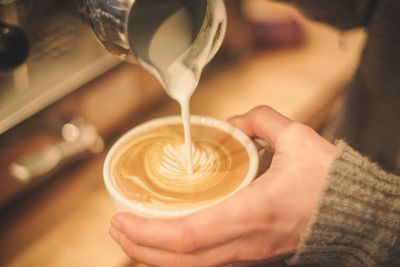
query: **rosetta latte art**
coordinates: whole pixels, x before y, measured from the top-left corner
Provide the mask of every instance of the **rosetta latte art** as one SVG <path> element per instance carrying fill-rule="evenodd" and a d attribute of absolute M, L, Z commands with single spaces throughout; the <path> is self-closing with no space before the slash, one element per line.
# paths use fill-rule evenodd
<path fill-rule="evenodd" d="M 231 169 L 231 160 L 228 151 L 214 144 L 195 144 L 192 149 L 193 159 L 193 173 L 189 175 L 186 169 L 186 161 L 184 144 L 174 145 L 168 144 L 163 147 L 161 156 L 156 162 L 150 152 L 146 159 L 145 165 L 146 167 L 146 172 L 151 182 L 155 184 L 159 188 L 171 192 L 184 192 L 188 190 L 191 192 L 197 192 L 204 191 L 214 186 L 220 182 L 221 176 L 216 175 L 222 168 L 227 169 Z"/>
<path fill-rule="evenodd" d="M 189 174 L 186 169 L 186 160 L 183 134 L 181 125 L 173 125 L 169 126 L 163 126 L 135 136 L 117 152 L 112 164 L 112 175 L 119 190 L 128 198 L 144 205 L 156 208 L 173 209 L 188 208 L 203 205 L 228 194 L 238 187 L 245 177 L 249 167 L 249 160 L 245 148 L 235 139 L 230 135 L 222 131 L 205 126 L 192 125 L 192 135 L 193 145 L 192 149 L 193 161 L 193 173 Z"/>
<path fill-rule="evenodd" d="M 207 147 L 202 148 L 192 147 L 194 174 L 188 175 L 186 168 L 185 146 L 182 144 L 178 146 L 174 146 L 169 144 L 164 147 L 164 154 L 161 161 L 157 164 L 158 166 L 157 170 L 159 174 L 167 179 L 192 180 L 197 179 L 201 179 L 203 175 L 211 172 L 218 167 L 219 163 L 219 158 L 218 154 L 214 152 L 211 148 Z"/>

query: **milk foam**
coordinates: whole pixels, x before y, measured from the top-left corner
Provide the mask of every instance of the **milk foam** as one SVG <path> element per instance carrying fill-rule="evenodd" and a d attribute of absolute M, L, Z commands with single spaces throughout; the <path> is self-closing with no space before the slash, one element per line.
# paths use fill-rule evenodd
<path fill-rule="evenodd" d="M 189 102 L 191 97 L 197 86 L 199 79 L 183 62 L 185 51 L 191 44 L 193 37 L 193 28 L 192 21 L 186 8 L 182 7 L 170 16 L 155 33 L 150 45 L 149 54 L 150 61 L 159 71 L 161 75 L 165 90 L 170 96 L 180 104 L 183 123 L 185 131 L 185 153 L 183 159 L 185 173 L 193 174 L 192 144 L 190 126 L 190 117 Z M 174 38 L 174 40 L 169 39 Z"/>
<path fill-rule="evenodd" d="M 231 162 L 229 152 L 224 149 L 219 148 L 217 144 L 209 143 L 202 143 L 192 147 L 192 154 L 193 172 L 188 174 L 186 166 L 186 148 L 185 144 L 167 144 L 161 149 L 162 153 L 158 156 L 154 157 L 149 154 L 145 163 L 146 167 L 146 173 L 149 180 L 159 188 L 169 192 L 179 192 L 184 193 L 184 188 L 191 187 L 192 192 L 199 191 L 203 191 L 219 182 L 221 178 L 215 176 L 217 172 L 222 166 L 227 169 L 231 169 Z M 159 149 L 155 149 L 157 152 Z"/>
<path fill-rule="evenodd" d="M 157 77 L 170 97 L 177 101 L 180 105 L 185 137 L 185 162 L 184 166 L 186 173 L 192 174 L 195 168 L 192 156 L 192 144 L 190 124 L 190 111 L 189 107 L 190 99 L 198 84 L 202 70 L 215 53 L 222 41 L 226 24 L 226 16 L 223 1 L 216 0 L 204 2 L 198 1 L 186 2 L 174 1 L 167 3 L 161 1 L 156 5 L 152 6 L 152 14 L 157 15 L 153 18 L 145 18 L 140 21 L 142 26 L 134 28 L 132 36 L 138 36 L 131 44 L 137 54 L 140 64 Z M 157 28 L 148 39 L 148 35 L 156 24 Z M 157 18 L 165 18 L 160 25 Z M 200 17 L 200 29 L 198 27 Z"/>
<path fill-rule="evenodd" d="M 193 173 L 189 174 L 186 170 L 185 161 L 186 155 L 182 125 L 177 125 L 162 126 L 134 136 L 115 154 L 111 168 L 114 182 L 119 189 L 126 197 L 144 205 L 154 207 L 161 207 L 165 209 L 186 208 L 204 204 L 227 195 L 238 187 L 246 176 L 249 168 L 249 157 L 247 151 L 242 144 L 229 134 L 217 129 L 205 126 L 191 125 L 193 142 L 192 150 L 193 166 Z"/>
<path fill-rule="evenodd" d="M 205 147 L 201 149 L 196 148 L 192 146 L 192 151 L 193 173 L 189 174 L 186 170 L 186 156 L 185 145 L 174 146 L 169 144 L 164 147 L 164 154 L 161 161 L 158 163 L 158 167 L 157 171 L 164 177 L 168 179 L 200 179 L 217 168 L 218 168 L 219 161 L 220 156 L 214 151 L 209 147 Z"/>

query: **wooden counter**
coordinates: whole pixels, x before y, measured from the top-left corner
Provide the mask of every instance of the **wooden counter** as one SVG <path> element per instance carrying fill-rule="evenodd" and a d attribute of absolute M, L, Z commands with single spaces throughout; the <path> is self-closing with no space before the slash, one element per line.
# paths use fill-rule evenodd
<path fill-rule="evenodd" d="M 202 81 L 193 97 L 191 108 L 193 113 L 213 116 L 224 119 L 237 114 L 245 112 L 256 105 L 268 104 L 292 119 L 309 124 L 315 127 L 324 119 L 323 113 L 352 76 L 365 37 L 362 31 L 349 32 L 343 35 L 329 28 L 304 21 L 307 37 L 306 43 L 298 47 L 260 51 L 252 53 L 231 66 L 226 66 L 221 70 L 207 76 L 208 78 Z M 109 221 L 114 212 L 102 182 L 102 167 L 105 151 L 95 159 L 83 164 L 76 164 L 62 174 L 61 181 L 53 187 L 58 188 L 51 198 L 45 199 L 24 208 L 25 215 L 21 216 L 9 230 L 13 235 L 7 235 L 7 241 L 10 246 L 15 246 L 34 227 L 40 224 L 40 215 L 53 214 L 54 219 L 34 242 L 23 245 L 19 244 L 22 249 L 10 259 L 6 266 L 15 267 L 29 266 L 54 267 L 87 266 L 106 267 L 131 265 L 130 261 L 108 235 Z M 170 99 L 166 99 L 163 105 L 153 106 L 155 111 L 143 116 L 143 120 L 167 114 L 177 114 L 179 110 L 177 104 Z M 341 42 L 345 44 L 344 48 L 339 47 Z M 69 205 L 64 204 L 68 201 Z"/>

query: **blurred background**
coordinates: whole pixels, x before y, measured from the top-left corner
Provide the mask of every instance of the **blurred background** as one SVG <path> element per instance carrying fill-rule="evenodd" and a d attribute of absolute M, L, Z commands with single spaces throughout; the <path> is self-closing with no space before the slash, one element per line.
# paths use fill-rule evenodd
<path fill-rule="evenodd" d="M 156 79 L 140 67 L 121 62 L 105 51 L 82 21 L 75 2 L 66 0 L 0 0 L 0 266 L 135 266 L 111 239 L 108 234 L 109 221 L 114 212 L 102 182 L 102 164 L 108 148 L 122 133 L 139 123 L 155 117 L 179 113 L 179 106 L 167 96 Z M 307 124 L 319 131 L 341 105 L 341 93 L 353 75 L 365 38 L 363 30 L 340 32 L 327 26 L 310 21 L 292 6 L 261 0 L 225 0 L 228 10 L 228 30 L 221 49 L 205 69 L 198 88 L 192 98 L 191 112 L 223 119 L 245 112 L 258 105 L 267 104 L 294 120 Z"/>

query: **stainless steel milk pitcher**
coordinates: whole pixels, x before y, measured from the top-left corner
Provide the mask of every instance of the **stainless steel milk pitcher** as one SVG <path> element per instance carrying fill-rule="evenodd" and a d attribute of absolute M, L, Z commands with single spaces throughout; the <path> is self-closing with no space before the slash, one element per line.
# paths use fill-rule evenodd
<path fill-rule="evenodd" d="M 79 0 L 81 13 L 92 28 L 95 35 L 108 51 L 115 55 L 122 60 L 132 63 L 139 63 L 149 69 L 149 49 L 152 37 L 160 26 L 176 11 L 180 8 L 187 9 L 192 29 L 192 33 L 190 46 L 185 49 L 187 61 L 195 61 L 200 57 L 204 58 L 204 51 L 206 51 L 206 61 L 210 61 L 221 45 L 225 33 L 226 25 L 226 13 L 223 0 Z M 171 35 L 176 34 L 171 31 Z M 172 40 L 175 36 L 171 36 Z"/>

